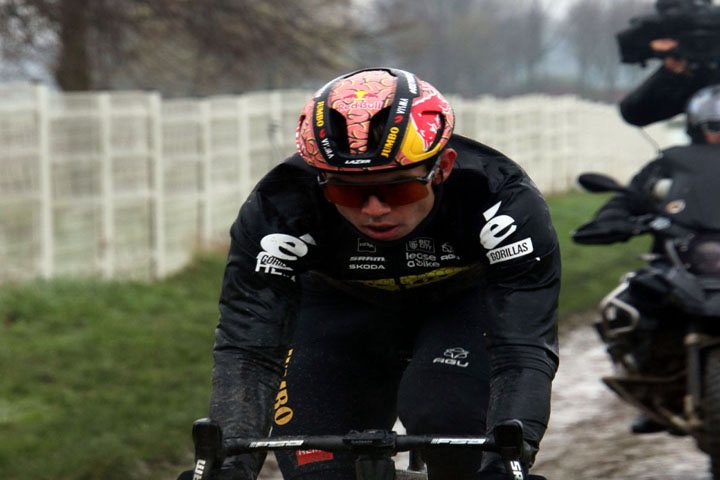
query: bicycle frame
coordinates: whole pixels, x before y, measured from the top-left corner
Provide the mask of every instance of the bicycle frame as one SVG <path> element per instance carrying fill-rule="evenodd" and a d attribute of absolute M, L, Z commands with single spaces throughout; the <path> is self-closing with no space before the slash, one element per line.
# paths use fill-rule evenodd
<path fill-rule="evenodd" d="M 330 452 L 347 452 L 357 455 L 356 468 L 358 480 L 395 480 L 395 464 L 391 457 L 399 452 L 431 449 L 436 448 L 456 448 L 476 450 L 499 453 L 505 462 L 509 480 L 524 480 L 528 477 L 523 470 L 520 462 L 523 446 L 523 434 L 521 422 L 514 420 L 502 423 L 494 428 L 493 437 L 480 437 L 433 435 L 400 435 L 393 431 L 371 430 L 359 432 L 353 431 L 345 435 L 304 436 L 249 439 L 235 439 L 223 440 L 220 426 L 212 420 L 205 418 L 193 422 L 193 438 L 195 446 L 195 466 L 193 480 L 207 480 L 212 470 L 220 466 L 225 457 L 246 453 L 285 450 L 320 450 Z"/>

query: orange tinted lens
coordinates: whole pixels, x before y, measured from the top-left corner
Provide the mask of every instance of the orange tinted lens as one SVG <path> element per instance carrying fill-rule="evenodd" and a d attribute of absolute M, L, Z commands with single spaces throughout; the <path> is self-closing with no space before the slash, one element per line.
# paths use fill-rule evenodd
<path fill-rule="evenodd" d="M 338 205 L 355 208 L 359 208 L 363 206 L 366 197 L 363 196 L 363 193 L 359 187 L 354 187 L 342 185 L 325 184 L 323 187 L 324 197 L 330 202 Z"/>
<path fill-rule="evenodd" d="M 420 200 L 424 198 L 429 194 L 429 190 L 425 183 L 415 180 L 405 182 L 390 184 L 368 185 L 345 185 L 327 184 L 323 185 L 324 195 L 327 200 L 338 205 L 355 208 L 361 208 L 370 196 L 375 196 L 384 203 L 393 206 L 397 206 L 409 204 Z"/>

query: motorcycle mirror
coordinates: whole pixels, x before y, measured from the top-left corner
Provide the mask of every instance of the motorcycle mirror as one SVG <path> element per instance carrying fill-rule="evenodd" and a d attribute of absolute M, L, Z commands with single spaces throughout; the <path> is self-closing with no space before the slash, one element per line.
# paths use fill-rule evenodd
<path fill-rule="evenodd" d="M 578 179 L 579 184 L 585 189 L 591 192 L 619 192 L 624 193 L 628 192 L 628 189 L 622 186 L 612 178 L 602 174 L 592 173 L 584 173 L 579 176 Z"/>

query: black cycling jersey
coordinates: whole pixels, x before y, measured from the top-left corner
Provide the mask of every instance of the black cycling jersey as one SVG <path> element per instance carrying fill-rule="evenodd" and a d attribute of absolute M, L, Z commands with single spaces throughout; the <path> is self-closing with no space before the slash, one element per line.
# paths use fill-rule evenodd
<path fill-rule="evenodd" d="M 220 320 L 216 331 L 215 362 L 210 412 L 229 436 L 260 436 L 268 432 L 272 416 L 273 399 L 283 370 L 283 361 L 291 341 L 301 295 L 302 278 L 307 276 L 365 302 L 401 314 L 407 305 L 437 304 L 453 293 L 480 287 L 489 300 L 485 312 L 491 388 L 488 427 L 505 418 L 526 419 L 528 440 L 536 446 L 543 435 L 549 412 L 549 387 L 557 367 L 558 355 L 556 319 L 560 276 L 559 249 L 546 202 L 521 167 L 494 149 L 455 134 L 448 145 L 458 153 L 452 173 L 437 189 L 434 207 L 426 219 L 410 234 L 393 242 L 379 242 L 361 234 L 324 199 L 314 171 L 295 154 L 264 177 L 249 196 L 231 230 L 231 243 L 220 302 Z M 258 459 L 237 458 L 238 468 L 259 469 Z"/>

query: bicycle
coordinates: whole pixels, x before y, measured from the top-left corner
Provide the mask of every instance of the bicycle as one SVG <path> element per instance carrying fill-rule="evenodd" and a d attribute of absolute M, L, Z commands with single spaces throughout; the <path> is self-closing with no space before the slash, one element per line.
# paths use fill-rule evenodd
<path fill-rule="evenodd" d="M 221 428 L 215 421 L 206 418 L 194 421 L 192 435 L 195 448 L 195 464 L 193 480 L 207 480 L 214 468 L 219 468 L 225 457 L 246 453 L 285 450 L 320 450 L 328 452 L 347 452 L 357 455 L 355 463 L 357 480 L 427 480 L 427 476 L 422 470 L 422 464 L 417 453 L 436 448 L 453 448 L 472 449 L 498 453 L 505 462 L 508 480 L 525 480 L 529 477 L 523 470 L 520 462 L 523 446 L 523 434 L 522 423 L 517 420 L 505 421 L 494 428 L 492 436 L 405 435 L 383 430 L 352 431 L 345 435 L 300 436 L 251 439 L 223 439 Z M 408 470 L 396 470 L 392 457 L 398 452 L 411 452 Z"/>

